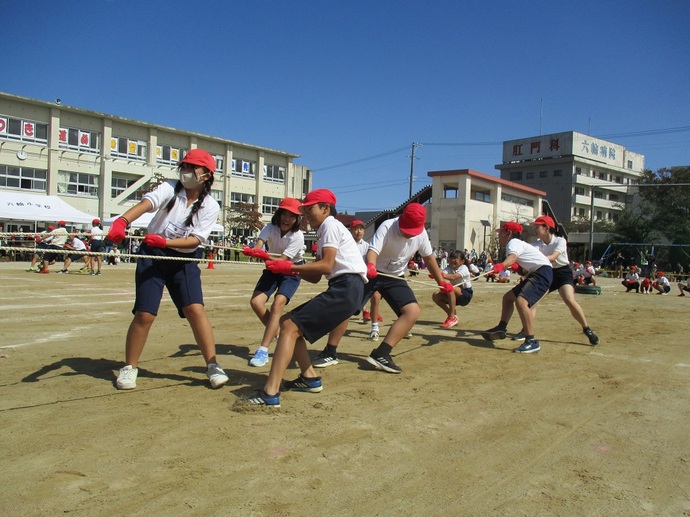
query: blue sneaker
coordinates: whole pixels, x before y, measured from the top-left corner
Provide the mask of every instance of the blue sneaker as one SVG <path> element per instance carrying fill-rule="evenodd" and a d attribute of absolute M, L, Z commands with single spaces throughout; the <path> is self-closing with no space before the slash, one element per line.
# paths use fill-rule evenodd
<path fill-rule="evenodd" d="M 300 374 L 298 378 L 293 381 L 285 381 L 283 384 L 282 389 L 287 390 L 316 393 L 321 392 L 323 388 L 321 377 L 309 378 L 305 378 Z"/>
<path fill-rule="evenodd" d="M 526 339 L 524 343 L 518 347 L 513 350 L 513 352 L 522 353 L 534 353 L 540 351 L 540 346 L 539 341 L 533 339 Z"/>
<path fill-rule="evenodd" d="M 258 349 L 254 354 L 252 358 L 249 362 L 249 366 L 260 367 L 264 366 L 268 363 L 269 357 L 268 351 Z"/>
<path fill-rule="evenodd" d="M 271 407 L 276 408 L 280 408 L 280 396 L 279 392 L 274 395 L 269 395 L 262 389 L 257 391 L 257 395 L 248 399 L 248 402 L 253 405 Z"/>

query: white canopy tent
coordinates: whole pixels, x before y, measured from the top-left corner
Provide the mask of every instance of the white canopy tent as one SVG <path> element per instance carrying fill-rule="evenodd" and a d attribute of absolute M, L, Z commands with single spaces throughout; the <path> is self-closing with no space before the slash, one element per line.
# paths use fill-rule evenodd
<path fill-rule="evenodd" d="M 80 211 L 58 197 L 54 196 L 31 194 L 20 192 L 0 192 L 0 220 L 15 222 L 15 221 L 28 222 L 49 222 L 54 223 L 61 220 L 70 223 L 91 223 L 96 216 Z"/>
<path fill-rule="evenodd" d="M 131 228 L 147 228 L 150 222 L 154 216 L 156 212 L 147 212 L 131 223 Z M 120 216 L 115 216 L 103 220 L 103 226 L 109 226 Z M 217 223 L 213 227 L 212 231 L 217 232 L 224 233 L 224 227 Z"/>

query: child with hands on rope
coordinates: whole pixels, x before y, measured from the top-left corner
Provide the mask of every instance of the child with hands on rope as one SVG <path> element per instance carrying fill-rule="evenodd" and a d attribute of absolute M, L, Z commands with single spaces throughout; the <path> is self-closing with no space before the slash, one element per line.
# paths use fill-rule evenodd
<path fill-rule="evenodd" d="M 418 252 L 422 256 L 430 272 L 442 291 L 448 293 L 453 292 L 453 285 L 445 280 L 436 260 L 428 235 L 425 229 L 426 209 L 420 203 L 409 203 L 399 217 L 385 221 L 380 225 L 371 241 L 367 255 L 367 276 L 369 281 L 365 288 L 364 298 L 359 307 L 363 307 L 375 292 L 379 292 L 398 317 L 391 326 L 381 344 L 367 357 L 367 361 L 379 370 L 399 375 L 403 370 L 392 360 L 390 354 L 392 350 L 410 331 L 420 315 L 420 307 L 412 290 L 405 279 L 408 261 Z M 323 351 L 335 359 L 337 346 L 347 330 L 349 320 L 345 320 L 330 333 L 327 348 Z"/>
<path fill-rule="evenodd" d="M 135 389 L 138 372 L 137 365 L 160 305 L 164 286 L 168 289 L 171 298 L 177 308 L 179 316 L 188 320 L 198 346 L 207 365 L 207 376 L 213 389 L 226 385 L 229 379 L 216 360 L 216 346 L 212 328 L 204 307 L 200 273 L 197 261 L 202 255 L 202 246 L 207 240 L 220 210 L 218 203 L 209 195 L 214 180 L 215 160 L 212 155 L 202 149 L 191 149 L 178 164 L 179 180 L 166 181 L 144 196 L 143 200 L 114 221 L 107 236 L 116 245 L 124 239 L 127 226 L 145 213 L 156 211 L 139 251 L 144 256 L 137 259 L 135 277 L 136 293 L 133 311 L 134 317 L 127 332 L 125 353 L 126 365 L 120 370 L 116 383 L 118 389 L 126 390 Z M 158 255 L 162 260 L 150 258 Z"/>
<path fill-rule="evenodd" d="M 301 206 L 301 210 L 310 226 L 316 230 L 317 240 L 316 261 L 304 264 L 296 264 L 287 260 L 266 260 L 266 268 L 276 275 L 296 275 L 312 283 L 318 283 L 323 275 L 328 279 L 328 289 L 280 318 L 280 331 L 269 374 L 263 389 L 258 390 L 257 395 L 247 400 L 254 405 L 280 407 L 280 389 L 316 393 L 323 390 L 321 377 L 316 376 L 308 352 L 306 341 L 313 343 L 361 309 L 366 279 L 366 267 L 352 235 L 344 225 L 336 219 L 336 197 L 329 189 L 316 189 L 307 194 Z M 283 376 L 294 357 L 300 368 L 300 376 L 294 381 L 283 382 Z"/>
<path fill-rule="evenodd" d="M 299 276 L 288 274 L 277 274 L 267 268 L 263 272 L 254 289 L 250 302 L 251 308 L 265 327 L 261 342 L 249 362 L 250 366 L 258 367 L 265 366 L 269 359 L 269 347 L 274 338 L 278 335 L 280 319 L 284 309 L 299 287 L 300 281 Z M 304 234 L 300 229 L 301 218 L 300 203 L 297 199 L 287 197 L 281 201 L 269 224 L 262 229 L 253 248 L 244 245 L 242 253 L 246 256 L 266 261 L 272 257 L 263 249 L 265 244 L 273 256 L 279 260 L 286 260 L 298 265 L 303 263 Z M 276 292 L 270 310 L 266 306 L 270 296 Z"/>
<path fill-rule="evenodd" d="M 498 262 L 493 266 L 492 271 L 498 273 L 517 264 L 519 273 L 524 276 L 524 280 L 519 283 L 503 296 L 502 303 L 501 319 L 498 325 L 482 333 L 483 338 L 490 341 L 501 339 L 505 339 L 507 327 L 514 310 L 517 309 L 525 336 L 525 341 L 512 351 L 520 353 L 532 353 L 540 351 L 540 344 L 534 337 L 533 322 L 534 318 L 530 308 L 538 302 L 548 291 L 552 281 L 553 275 L 552 265 L 548 258 L 536 248 L 520 239 L 523 229 L 522 225 L 516 222 L 510 221 L 505 223 L 497 230 L 498 234 L 499 245 L 506 248 L 506 259 L 502 262 Z"/>

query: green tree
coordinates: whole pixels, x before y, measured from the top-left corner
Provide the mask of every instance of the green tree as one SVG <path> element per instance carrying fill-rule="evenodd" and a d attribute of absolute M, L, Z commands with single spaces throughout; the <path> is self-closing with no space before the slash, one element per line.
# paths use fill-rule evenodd
<path fill-rule="evenodd" d="M 690 244 L 690 166 L 680 167 L 663 168 L 655 172 L 647 170 L 642 178 L 639 191 L 643 204 L 644 209 L 648 210 L 654 228 L 672 243 L 681 244 Z"/>
<path fill-rule="evenodd" d="M 253 232 L 259 232 L 264 226 L 262 219 L 262 214 L 258 210 L 258 204 L 238 202 L 234 207 L 230 207 L 225 209 L 224 219 L 226 228 L 232 228 L 238 230 L 249 230 Z"/>

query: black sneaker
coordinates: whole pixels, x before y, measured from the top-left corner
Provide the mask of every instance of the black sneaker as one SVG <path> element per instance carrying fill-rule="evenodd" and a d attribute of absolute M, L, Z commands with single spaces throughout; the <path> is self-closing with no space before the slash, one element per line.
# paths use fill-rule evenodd
<path fill-rule="evenodd" d="M 599 344 L 599 340 L 598 336 L 594 333 L 590 327 L 586 327 L 582 330 L 587 336 L 591 345 L 597 345 Z"/>
<path fill-rule="evenodd" d="M 298 378 L 293 381 L 284 381 L 281 389 L 295 391 L 317 393 L 322 391 L 323 387 L 321 377 L 311 378 L 305 378 L 300 374 Z"/>
<path fill-rule="evenodd" d="M 486 340 L 490 341 L 497 340 L 501 340 L 506 338 L 506 329 L 497 326 L 493 328 L 481 333 L 482 337 Z"/>
<path fill-rule="evenodd" d="M 380 369 L 389 373 L 399 374 L 402 373 L 402 369 L 395 364 L 392 359 L 389 355 L 379 354 L 375 348 L 367 358 L 367 361 L 378 369 Z"/>
<path fill-rule="evenodd" d="M 312 366 L 318 368 L 324 368 L 329 366 L 338 364 L 338 359 L 334 356 L 330 355 L 327 351 L 327 348 L 323 348 L 325 349 L 312 361 Z"/>

